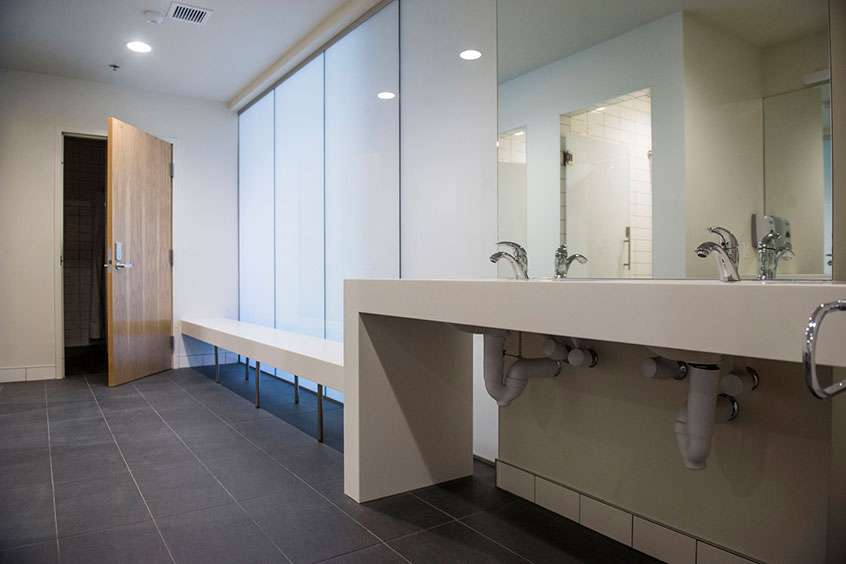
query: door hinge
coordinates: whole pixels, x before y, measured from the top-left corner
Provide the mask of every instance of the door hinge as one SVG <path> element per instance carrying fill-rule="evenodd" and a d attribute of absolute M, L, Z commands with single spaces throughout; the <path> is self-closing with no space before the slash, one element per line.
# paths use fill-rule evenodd
<path fill-rule="evenodd" d="M 172 179 L 174 176 L 174 163 L 170 163 L 170 175 Z"/>
<path fill-rule="evenodd" d="M 174 253 L 173 249 L 170 249 L 169 252 L 169 260 L 172 267 L 174 263 Z"/>
<path fill-rule="evenodd" d="M 175 338 L 174 336 L 170 336 L 170 349 L 173 350 L 175 349 Z"/>
<path fill-rule="evenodd" d="M 573 163 L 573 154 L 569 151 L 566 150 L 561 152 L 562 158 L 561 166 L 566 166 Z"/>

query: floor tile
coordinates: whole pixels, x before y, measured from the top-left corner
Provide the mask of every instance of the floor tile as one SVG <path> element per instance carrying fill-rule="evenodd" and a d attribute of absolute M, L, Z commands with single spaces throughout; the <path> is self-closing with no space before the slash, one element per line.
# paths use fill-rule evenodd
<path fill-rule="evenodd" d="M 87 445 L 71 446 L 57 446 L 52 449 L 53 474 L 54 482 L 58 483 L 105 476 L 127 472 L 126 465 L 114 442 Z"/>
<path fill-rule="evenodd" d="M 307 482 L 313 484 L 343 477 L 343 455 L 330 447 L 316 442 L 306 445 L 294 447 L 286 447 L 268 450 L 269 454 L 288 468 L 295 474 Z"/>
<path fill-rule="evenodd" d="M 258 524 L 294 563 L 316 562 L 379 543 L 378 539 L 310 488 L 302 485 L 277 494 L 244 501 L 242 505 Z"/>
<path fill-rule="evenodd" d="M 56 532 L 55 525 L 52 488 L 48 485 L 28 487 L 0 491 L 0 549 L 15 547 L 28 544 L 32 544 L 51 539 L 55 539 Z"/>
<path fill-rule="evenodd" d="M 97 404 L 92 398 L 81 401 L 64 401 L 50 402 L 48 405 L 48 411 L 50 423 L 52 425 L 61 423 L 65 421 L 101 417 L 101 413 Z"/>
<path fill-rule="evenodd" d="M 463 520 L 469 526 L 535 563 L 586 563 L 625 562 L 634 564 L 660 562 L 654 559 L 554 513 L 530 503 L 521 500 L 493 510 L 469 517 Z"/>
<path fill-rule="evenodd" d="M 503 490 L 486 486 L 471 477 L 467 477 L 424 488 L 413 492 L 416 496 L 457 518 L 465 517 L 474 513 L 491 509 L 519 499 L 515 496 Z"/>
<path fill-rule="evenodd" d="M 4 550 L 0 550 L 0 564 L 49 564 L 58 563 L 57 546 L 55 539 L 31 545 Z"/>
<path fill-rule="evenodd" d="M 526 560 L 457 522 L 453 522 L 393 541 L 388 544 L 406 558 L 416 564 L 434 564 L 479 562 L 492 563 L 518 563 L 525 564 Z"/>
<path fill-rule="evenodd" d="M 107 419 L 117 415 L 127 414 L 131 412 L 140 410 L 145 411 L 152 411 L 152 409 L 146 400 L 134 391 L 132 394 L 123 394 L 116 396 L 111 394 L 97 395 L 97 401 Z"/>
<path fill-rule="evenodd" d="M 11 421 L 4 421 L 3 431 L 0 435 L 0 456 L 5 456 L 6 452 L 47 448 L 49 446 L 47 421 L 45 416 L 44 421 L 35 422 L 23 420 L 19 422 Z"/>
<path fill-rule="evenodd" d="M 202 460 L 212 473 L 236 499 L 243 500 L 286 491 L 301 484 L 297 477 L 286 470 L 272 459 L 252 446 L 220 451 L 219 455 Z"/>
<path fill-rule="evenodd" d="M 51 482 L 50 469 L 50 457 L 48 448 L 41 449 L 3 452 L 0 456 L 0 491 L 8 489 L 33 486 L 50 486 Z"/>
<path fill-rule="evenodd" d="M 384 544 L 366 548 L 362 550 L 350 553 L 324 561 L 324 564 L 407 564 L 407 561 L 393 550 Z"/>
<path fill-rule="evenodd" d="M 306 435 L 299 430 L 272 415 L 268 415 L 272 420 L 259 422 L 251 421 L 243 421 L 231 423 L 233 427 L 247 439 L 259 447 L 268 451 L 301 447 L 311 447 L 314 443 L 314 439 Z"/>
<path fill-rule="evenodd" d="M 136 523 L 149 520 L 150 516 L 134 483 L 128 473 L 56 484 L 56 509 L 58 520 L 58 528 L 60 537 L 95 531 L 116 526 Z"/>
<path fill-rule="evenodd" d="M 170 432 L 166 435 L 142 436 L 138 437 L 124 436 L 117 441 L 122 453 L 131 469 L 135 470 L 141 467 L 185 463 L 195 460 L 194 456 L 177 436 Z"/>
<path fill-rule="evenodd" d="M 100 416 L 93 418 L 71 420 L 58 423 L 50 426 L 50 439 L 53 447 L 68 446 L 78 446 L 113 442 L 112 435 L 109 430 L 104 419 Z"/>
<path fill-rule="evenodd" d="M 94 398 L 91 390 L 85 381 L 77 381 L 73 379 L 65 379 L 61 380 L 51 380 L 52 384 L 48 385 L 46 391 L 46 396 L 49 403 L 63 401 L 67 402 L 82 401 L 86 401 Z"/>
<path fill-rule="evenodd" d="M 42 380 L 37 382 L 24 382 L 8 383 L 0 385 L 0 402 L 20 402 L 45 401 L 45 385 Z"/>
<path fill-rule="evenodd" d="M 0 402 L 0 421 L 4 422 L 12 419 L 4 419 L 14 417 L 15 422 L 25 418 L 32 423 L 46 418 L 46 403 L 42 400 L 40 401 L 19 401 Z"/>
<path fill-rule="evenodd" d="M 451 517 L 408 493 L 400 494 L 361 504 L 357 503 L 343 493 L 343 478 L 316 484 L 314 487 L 345 512 L 380 538 L 385 541 L 443 524 L 451 520 Z"/>
<path fill-rule="evenodd" d="M 154 517 L 158 518 L 215 506 L 233 503 L 232 499 L 208 471 L 195 459 L 178 465 L 145 466 L 135 470 L 134 474 L 143 495 Z"/>
<path fill-rule="evenodd" d="M 165 546 L 158 532 L 152 522 L 148 521 L 60 539 L 61 564 L 164 564 L 172 562 Z"/>
<path fill-rule="evenodd" d="M 153 409 L 148 406 L 146 408 L 117 413 L 106 414 L 106 419 L 111 430 L 118 442 L 124 438 L 138 438 L 138 439 L 168 436 L 173 434 L 171 430 Z"/>
<path fill-rule="evenodd" d="M 285 557 L 267 538 L 239 506 L 231 504 L 178 515 L 158 520 L 159 527 L 168 546 L 179 564 L 231 564 L 236 562 L 275 563 L 287 563 Z"/>

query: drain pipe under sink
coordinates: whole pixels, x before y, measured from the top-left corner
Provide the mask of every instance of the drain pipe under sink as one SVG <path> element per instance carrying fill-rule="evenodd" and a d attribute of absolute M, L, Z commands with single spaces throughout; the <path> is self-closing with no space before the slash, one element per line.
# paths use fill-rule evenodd
<path fill-rule="evenodd" d="M 734 398 L 720 392 L 721 379 L 719 365 L 689 364 L 689 383 L 688 398 L 677 413 L 675 423 L 676 440 L 686 467 L 693 470 L 705 469 L 710 452 L 715 423 L 730 421 L 736 417 L 738 408 Z"/>
<path fill-rule="evenodd" d="M 503 379 L 505 343 L 505 335 L 497 334 L 484 334 L 484 378 L 486 389 L 501 408 L 507 406 L 522 393 L 527 385 L 529 378 L 536 377 L 555 377 L 561 372 L 561 362 L 550 358 L 518 358 L 510 368 Z"/>

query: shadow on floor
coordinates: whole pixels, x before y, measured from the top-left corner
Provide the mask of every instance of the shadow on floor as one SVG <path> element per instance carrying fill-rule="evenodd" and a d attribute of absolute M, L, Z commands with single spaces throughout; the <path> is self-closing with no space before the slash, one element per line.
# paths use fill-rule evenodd
<path fill-rule="evenodd" d="M 299 403 L 295 403 L 293 384 L 262 372 L 260 384 L 260 408 L 270 413 L 316 439 L 317 435 L 317 397 L 315 393 L 300 387 Z M 255 401 L 255 368 L 249 368 L 249 380 L 245 380 L 245 366 L 241 364 L 220 365 L 220 384 L 251 402 Z M 342 405 L 324 397 L 324 443 L 339 452 L 343 452 L 343 410 Z M 212 380 L 215 378 L 213 365 L 194 368 Z"/>

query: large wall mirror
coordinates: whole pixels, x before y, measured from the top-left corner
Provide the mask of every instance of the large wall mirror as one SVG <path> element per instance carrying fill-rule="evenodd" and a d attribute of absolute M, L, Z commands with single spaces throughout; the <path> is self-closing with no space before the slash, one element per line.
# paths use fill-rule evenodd
<path fill-rule="evenodd" d="M 705 240 L 719 241 L 707 228 L 718 225 L 731 231 L 738 239 L 739 271 L 743 279 L 756 279 L 763 264 L 776 279 L 830 279 L 832 250 L 831 99 L 829 80 L 828 4 L 826 0 L 651 0 L 640 2 L 615 2 L 540 0 L 498 0 L 498 155 L 499 159 L 498 220 L 499 238 L 519 243 L 529 251 L 529 277 L 612 278 L 717 278 L 716 260 L 697 256 L 694 249 Z M 510 267 L 500 265 L 501 277 L 513 276 Z"/>

